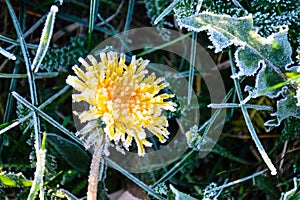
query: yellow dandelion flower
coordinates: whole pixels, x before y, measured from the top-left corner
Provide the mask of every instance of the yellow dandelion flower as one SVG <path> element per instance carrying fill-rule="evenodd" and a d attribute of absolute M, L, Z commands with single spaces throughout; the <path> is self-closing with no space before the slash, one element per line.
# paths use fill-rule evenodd
<path fill-rule="evenodd" d="M 142 157 L 145 153 L 145 146 L 149 147 L 153 145 L 146 138 L 146 129 L 154 134 L 162 143 L 166 141 L 169 133 L 167 129 L 168 123 L 166 117 L 162 115 L 162 110 L 175 111 L 176 103 L 165 100 L 175 95 L 165 93 L 159 94 L 162 89 L 168 86 L 168 83 L 163 82 L 163 78 L 156 78 L 154 73 L 146 77 L 147 72 L 146 67 L 150 61 L 141 59 L 136 60 L 134 55 L 129 66 L 125 62 L 125 54 L 118 55 L 116 52 L 100 53 L 101 62 L 98 62 L 93 56 L 89 55 L 88 58 L 91 64 L 87 63 L 84 59 L 80 58 L 79 62 L 85 67 L 85 72 L 76 65 L 72 68 L 77 76 L 68 76 L 66 82 L 80 93 L 72 95 L 73 102 L 87 102 L 90 106 L 89 110 L 84 111 L 78 115 L 82 124 L 99 118 L 105 123 L 104 132 L 110 141 L 115 141 L 115 143 L 121 142 L 127 151 L 134 138 L 138 148 L 138 154 Z"/>

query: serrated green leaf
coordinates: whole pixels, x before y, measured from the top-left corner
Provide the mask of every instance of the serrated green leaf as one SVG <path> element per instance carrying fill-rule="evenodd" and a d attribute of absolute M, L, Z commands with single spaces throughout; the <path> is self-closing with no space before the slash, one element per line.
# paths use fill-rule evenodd
<path fill-rule="evenodd" d="M 255 86 L 256 90 L 259 91 L 254 94 L 254 97 L 257 97 L 263 95 L 273 98 L 277 97 L 281 94 L 283 87 L 270 90 L 267 89 L 279 83 L 285 82 L 284 81 L 284 79 L 273 70 L 265 65 L 264 65 L 257 75 Z"/>
<path fill-rule="evenodd" d="M 191 31 L 200 32 L 206 30 L 208 31 L 209 37 L 213 44 L 215 48 L 215 52 L 218 52 L 234 43 L 240 46 L 243 44 L 237 42 L 247 41 L 248 33 L 251 29 L 252 23 L 251 21 L 252 19 L 251 15 L 241 18 L 235 18 L 228 15 L 219 15 L 209 12 L 203 12 L 198 14 L 189 16 L 178 20 L 180 26 L 186 28 Z M 235 28 L 239 26 L 239 29 Z"/>
<path fill-rule="evenodd" d="M 90 162 L 90 157 L 87 152 L 83 150 L 80 146 L 75 143 L 64 138 L 58 135 L 49 133 L 51 134 L 47 134 L 47 140 L 57 151 L 66 161 L 69 164 L 76 169 L 82 172 L 87 172 L 89 168 Z"/>
<path fill-rule="evenodd" d="M 1 172 L 0 175 L 0 186 L 17 187 L 30 187 L 32 184 L 32 180 L 30 180 L 26 179 L 22 173 L 17 173 L 17 174 L 10 172 Z"/>
<path fill-rule="evenodd" d="M 184 200 L 182 199 L 187 200 L 196 200 L 196 199 L 187 194 L 183 193 L 179 191 L 171 185 L 170 184 L 170 188 L 175 197 L 175 200 Z"/>
<path fill-rule="evenodd" d="M 219 52 L 230 45 L 234 44 L 240 47 L 238 53 L 239 54 L 243 54 L 240 58 L 238 54 L 237 65 L 239 66 L 240 62 L 245 62 L 245 66 L 241 65 L 241 70 L 246 70 L 241 75 L 250 75 L 257 71 L 258 66 L 251 64 L 254 57 L 257 61 L 267 59 L 275 65 L 282 68 L 286 66 L 292 62 L 291 57 L 292 50 L 288 41 L 287 35 L 288 29 L 287 27 L 280 27 L 279 32 L 271 35 L 267 38 L 260 36 L 256 27 L 253 26 L 253 20 L 251 14 L 245 17 L 238 18 L 227 15 L 220 15 L 209 12 L 204 12 L 199 14 L 189 16 L 179 20 L 179 25 L 193 31 L 199 32 L 207 29 L 210 36 L 209 38 L 212 42 L 215 48 L 215 52 Z M 243 67 L 254 68 L 248 72 L 248 70 Z"/>
<path fill-rule="evenodd" d="M 0 175 L 0 180 L 3 185 L 10 186 L 17 186 L 16 182 L 9 177 L 3 174 Z"/>
<path fill-rule="evenodd" d="M 261 69 L 261 75 L 266 68 L 267 70 L 274 74 L 279 74 L 278 76 L 282 77 L 286 67 L 292 63 L 291 54 L 292 56 L 292 50 L 287 35 L 289 29 L 285 26 L 279 27 L 279 31 L 266 38 L 259 35 L 257 28 L 253 26 L 253 20 L 251 14 L 247 16 L 238 18 L 227 15 L 220 15 L 209 12 L 202 12 L 202 13 L 189 16 L 178 20 L 180 26 L 196 32 L 207 30 L 209 35 L 209 38 L 215 48 L 215 52 L 220 52 L 225 48 L 233 44 L 239 47 L 235 53 L 235 59 L 239 72 L 233 77 L 248 76 L 254 75 L 261 67 L 261 63 L 265 68 L 265 69 Z M 260 76 L 257 80 L 261 85 L 257 90 L 256 96 L 261 96 L 260 89 L 273 86 L 268 82 L 264 82 L 264 76 Z M 278 96 L 279 92 L 272 91 L 272 94 L 267 92 L 262 94 L 271 97 Z M 272 82 L 273 85 L 282 82 L 283 79 L 275 77 Z"/>
<path fill-rule="evenodd" d="M 280 125 L 281 121 L 289 117 L 294 117 L 300 119 L 300 107 L 296 107 L 297 99 L 290 95 L 286 97 L 285 98 L 278 101 L 277 102 L 277 111 L 271 115 L 276 117 L 276 119 L 274 119 L 270 120 L 265 123 L 265 126 L 276 127 Z"/>

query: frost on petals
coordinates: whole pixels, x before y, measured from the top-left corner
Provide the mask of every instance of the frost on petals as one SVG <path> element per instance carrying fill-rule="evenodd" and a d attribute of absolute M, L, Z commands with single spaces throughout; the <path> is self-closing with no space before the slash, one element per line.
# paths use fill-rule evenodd
<path fill-rule="evenodd" d="M 146 77 L 147 72 L 146 67 L 150 61 L 137 58 L 133 56 L 130 65 L 125 64 L 125 54 L 118 55 L 116 52 L 100 53 L 100 61 L 90 55 L 88 57 L 89 63 L 80 57 L 79 62 L 83 65 L 84 69 L 80 69 L 77 65 L 72 68 L 77 76 L 68 76 L 66 82 L 79 92 L 72 95 L 73 102 L 85 102 L 90 105 L 90 109 L 78 114 L 78 117 L 82 123 L 88 122 L 100 118 L 105 125 L 103 131 L 110 141 L 117 143 L 121 142 L 126 150 L 131 146 L 133 138 L 135 140 L 139 156 L 145 155 L 145 147 L 150 147 L 153 145 L 146 138 L 146 130 L 150 131 L 158 138 L 160 142 L 165 142 L 169 134 L 167 129 L 168 125 L 167 117 L 161 115 L 163 110 L 175 111 L 176 103 L 166 100 L 173 97 L 173 94 L 159 93 L 163 89 L 169 85 L 164 82 L 162 78 L 156 78 L 154 72 Z"/>

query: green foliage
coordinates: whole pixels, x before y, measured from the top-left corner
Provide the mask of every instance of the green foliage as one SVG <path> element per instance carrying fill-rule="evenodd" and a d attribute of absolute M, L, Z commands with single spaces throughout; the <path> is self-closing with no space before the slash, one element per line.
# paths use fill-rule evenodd
<path fill-rule="evenodd" d="M 279 147 L 280 146 L 285 142 L 288 141 L 292 141 L 296 140 L 299 136 L 300 134 L 299 129 L 300 125 L 300 121 L 293 117 L 288 117 L 284 122 L 284 127 L 280 136 L 279 140 L 277 142 Z"/>
<path fill-rule="evenodd" d="M 208 10 L 214 13 L 219 14 L 227 14 L 231 16 L 241 17 L 247 14 L 247 12 L 241 5 L 236 3 L 238 1 L 230 1 L 217 0 L 213 1 L 203 1 L 202 8 L 202 10 Z"/>
<path fill-rule="evenodd" d="M 271 65 L 279 66 L 281 70 L 285 69 L 284 67 L 292 63 L 291 56 L 292 51 L 287 38 L 287 28 L 282 27 L 280 31 L 268 38 L 264 38 L 259 35 L 256 29 L 253 25 L 253 19 L 251 15 L 245 17 L 239 18 L 232 17 L 228 15 L 219 15 L 208 12 L 204 12 L 199 14 L 189 16 L 178 20 L 179 25 L 193 31 L 201 32 L 200 31 L 208 30 L 209 38 L 212 42 L 215 48 L 216 53 L 233 44 L 239 47 L 235 55 L 237 66 L 241 69 L 237 76 L 242 76 L 244 75 L 249 76 L 256 73 L 262 63 L 266 64 L 270 68 L 274 68 Z M 239 26 L 239 30 L 235 28 Z"/>
<path fill-rule="evenodd" d="M 0 152 L 1 171 L 0 176 L 0 198 L 19 199 L 26 199 L 34 182 L 37 184 L 32 192 L 32 200 L 38 193 L 46 199 L 84 199 L 88 182 L 87 172 L 90 164 L 90 155 L 77 142 L 62 134 L 74 135 L 75 127 L 72 120 L 70 95 L 72 91 L 67 88 L 60 93 L 53 90 L 64 86 L 66 73 L 72 73 L 70 69 L 77 61 L 79 57 L 85 58 L 91 48 L 109 35 L 134 27 L 149 26 L 142 17 L 145 13 L 145 8 L 151 24 L 159 30 L 164 40 L 170 40 L 170 33 L 166 28 L 178 29 L 177 25 L 193 33 L 194 38 L 200 30 L 208 33 L 208 38 L 203 34 L 198 34 L 198 42 L 202 45 L 212 47 L 217 55 L 213 55 L 215 63 L 227 62 L 227 49 L 235 51 L 233 59 L 239 71 L 233 75 L 226 69 L 220 72 L 227 88 L 233 88 L 230 76 L 245 89 L 245 101 L 237 102 L 235 96 L 228 98 L 232 103 L 222 104 L 223 108 L 230 108 L 231 112 L 220 140 L 208 156 L 200 160 L 198 153 L 204 151 L 202 135 L 207 125 L 199 124 L 190 130 L 185 130 L 190 149 L 171 165 L 159 170 L 141 175 L 133 175 L 107 157 L 104 162 L 115 169 L 104 168 L 106 178 L 98 186 L 98 199 L 106 199 L 107 193 L 115 192 L 106 189 L 106 185 L 114 185 L 115 190 L 128 188 L 127 183 L 132 182 L 141 187 L 150 198 L 175 200 L 180 199 L 192 200 L 196 199 L 242 199 L 265 198 L 287 200 L 299 199 L 299 145 L 300 109 L 295 98 L 300 87 L 299 74 L 292 62 L 297 54 L 295 50 L 299 44 L 300 20 L 300 4 L 298 0 L 279 1 L 275 0 L 220 0 L 212 1 L 184 0 L 180 1 L 156 0 L 132 1 L 126 6 L 127 1 L 94 1 L 90 6 L 89 2 L 65 1 L 61 5 L 55 0 L 59 9 L 56 19 L 52 18 L 47 40 L 42 49 L 44 54 L 37 54 L 36 49 L 46 17 L 52 2 L 22 1 L 10 5 L 8 0 L 6 4 L 9 12 L 1 12 L 1 17 L 5 17 L 0 34 L 1 52 L 12 53 L 20 66 L 19 73 L 13 60 L 1 60 L 0 69 L 7 75 L 0 78 L 1 102 L 0 113 L 9 116 L 0 126 L 0 131 L 4 130 Z M 263 139 L 263 143 L 272 161 L 279 161 L 275 166 L 281 165 L 281 176 L 271 178 L 266 170 L 258 171 L 266 167 L 259 158 L 251 140 L 243 138 L 250 132 L 245 127 L 245 120 L 252 125 L 259 134 L 265 134 L 266 126 L 279 138 Z M 184 61 L 168 54 L 152 55 L 153 49 L 149 48 L 147 55 L 151 61 L 170 65 L 182 75 L 191 78 L 195 72 L 181 71 L 189 68 Z M 202 80 L 200 94 L 191 106 L 183 107 L 176 113 L 168 113 L 170 119 L 183 118 L 183 123 L 193 121 L 182 115 L 182 111 L 202 109 L 209 103 L 209 94 Z M 18 98 L 15 106 L 11 103 L 11 109 L 4 110 L 7 95 L 11 90 L 28 100 L 27 105 Z M 40 71 L 59 72 L 55 77 L 41 77 L 30 70 L 32 60 L 41 62 Z M 47 131 L 47 146 L 39 144 L 38 137 L 43 131 Z M 52 28 L 54 34 L 59 31 L 63 36 L 49 44 Z M 249 116 L 242 118 L 235 109 L 242 108 L 249 112 Z M 264 105 L 273 106 L 273 111 L 260 110 L 258 106 Z M 212 118 L 207 119 L 206 109 L 201 115 L 201 121 L 209 122 Z M 186 102 L 187 97 L 177 97 L 169 101 Z M 49 100 L 47 104 L 35 112 L 28 105 L 38 107 Z M 14 78 L 11 87 L 3 78 Z M 69 26 L 80 27 L 74 31 L 67 30 Z M 94 18 L 97 14 L 101 14 L 101 19 Z M 178 81 L 173 77 L 166 77 L 173 81 Z M 237 92 L 239 84 L 232 89 Z M 243 82 L 237 79 L 246 77 Z M 191 47 L 188 51 L 197 51 Z M 61 95 L 58 101 L 53 100 Z M 148 46 L 153 47 L 150 40 Z M 158 17 L 162 18 L 155 24 Z M 123 42 L 129 42 L 125 37 Z M 40 55 L 35 58 L 30 55 Z M 58 131 L 63 133 L 52 134 Z M 98 138 L 85 138 L 92 140 Z M 11 21 L 8 13 L 12 16 Z"/>
<path fill-rule="evenodd" d="M 30 111 L 29 109 L 19 102 L 17 102 L 17 108 L 16 112 L 18 119 L 20 119 L 24 118 L 28 115 Z M 25 131 L 26 129 L 30 128 L 31 125 L 32 127 L 32 121 L 30 119 L 20 124 L 20 126 L 21 130 Z"/>
<path fill-rule="evenodd" d="M 167 8 L 169 1 L 170 0 L 144 0 L 145 5 L 147 10 L 147 14 L 151 21 L 151 25 L 155 26 L 158 30 L 159 30 L 160 34 L 165 41 L 168 41 L 170 38 L 170 33 L 165 27 L 165 26 L 172 27 L 173 25 L 165 20 L 166 19 L 161 20 L 158 24 L 154 24 L 155 19 Z"/>
<path fill-rule="evenodd" d="M 193 0 L 186 0 L 184 1 L 179 1 L 175 8 L 174 7 L 174 11 L 176 18 L 180 19 L 191 15 L 195 12 L 195 7 L 196 9 L 197 2 Z"/>
<path fill-rule="evenodd" d="M 296 200 L 300 199 L 300 191 L 296 191 L 298 192 L 293 192 L 293 193 L 287 196 L 286 200 Z"/>
<path fill-rule="evenodd" d="M 274 33 L 266 38 L 259 35 L 258 31 L 253 25 L 253 19 L 251 15 L 238 18 L 222 14 L 222 15 L 209 12 L 204 12 L 197 14 L 193 14 L 189 16 L 182 17 L 185 13 L 178 18 L 178 23 L 181 27 L 185 27 L 189 30 L 198 32 L 208 30 L 209 38 L 215 48 L 215 52 L 219 52 L 233 44 L 239 47 L 238 48 L 235 53 L 235 61 L 240 70 L 237 74 L 233 74 L 234 78 L 245 76 L 251 76 L 256 75 L 255 86 L 252 88 L 247 85 L 246 90 L 249 91 L 250 98 L 254 98 L 263 95 L 273 98 L 277 97 L 286 89 L 281 87 L 273 90 L 268 90 L 268 88 L 285 81 L 286 77 L 284 73 L 290 69 L 286 68 L 292 63 L 292 50 L 287 36 L 288 28 L 286 27 L 280 27 L 278 32 Z M 286 116 L 295 116 L 295 108 L 297 110 L 295 102 L 281 100 L 282 101 L 278 101 L 277 111 L 285 103 L 285 107 L 290 107 L 294 105 L 294 108 L 284 112 L 285 113 L 279 111 L 276 113 L 279 122 L 277 126 L 280 124 L 281 120 L 286 118 Z M 287 98 L 292 99 L 289 95 Z"/>
<path fill-rule="evenodd" d="M 271 127 L 275 126 L 279 126 L 282 120 L 286 119 L 290 117 L 294 117 L 300 119 L 300 107 L 296 106 L 297 99 L 292 96 L 288 96 L 278 101 L 277 102 L 277 110 L 275 113 L 271 114 L 276 117 L 276 119 L 272 119 L 266 122 L 266 125 Z"/>
<path fill-rule="evenodd" d="M 294 187 L 290 190 L 284 193 L 282 193 L 280 200 L 296 200 L 300 198 L 300 191 L 298 191 L 299 185 L 297 182 L 297 178 L 295 176 L 293 179 Z"/>
<path fill-rule="evenodd" d="M 255 186 L 261 190 L 266 192 L 268 195 L 270 199 L 279 199 L 280 195 L 279 191 L 278 191 L 270 178 L 263 176 L 256 176 L 254 182 L 255 180 Z"/>
<path fill-rule="evenodd" d="M 30 180 L 26 179 L 24 175 L 21 173 L 17 173 L 17 174 L 10 172 L 1 172 L 0 175 L 0 183 L 1 187 L 30 187 L 32 184 L 32 180 Z"/>
<path fill-rule="evenodd" d="M 80 37 L 71 37 L 70 40 L 70 44 L 62 47 L 54 47 L 50 48 L 50 49 L 45 56 L 40 67 L 42 69 L 44 69 L 48 71 L 64 71 L 69 70 L 72 66 L 78 62 L 78 58 L 81 57 L 86 57 L 87 53 L 88 53 L 87 46 L 87 39 L 84 35 Z"/>
<path fill-rule="evenodd" d="M 47 140 L 58 152 L 66 161 L 69 164 L 76 169 L 82 172 L 87 172 L 90 161 L 90 157 L 89 156 L 79 145 L 60 136 L 55 134 L 49 134 L 51 133 L 47 134 Z"/>
<path fill-rule="evenodd" d="M 270 1 L 271 0 L 252 0 L 248 10 L 253 13 L 254 23 L 260 30 L 263 35 L 268 36 L 274 32 L 274 27 L 276 27 L 284 25 L 288 25 L 290 30 L 289 31 L 290 41 L 292 42 L 293 46 L 297 45 L 297 38 L 299 37 L 300 17 L 299 19 L 300 11 L 300 2 L 297 0 L 278 1 L 274 0 Z"/>

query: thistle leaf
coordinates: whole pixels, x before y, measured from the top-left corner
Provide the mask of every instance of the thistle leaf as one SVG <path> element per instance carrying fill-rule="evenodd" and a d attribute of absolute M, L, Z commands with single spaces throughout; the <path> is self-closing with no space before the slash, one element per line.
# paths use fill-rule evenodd
<path fill-rule="evenodd" d="M 271 115 L 276 117 L 276 119 L 274 119 L 270 120 L 265 123 L 265 126 L 276 127 L 280 125 L 281 121 L 289 117 L 294 117 L 300 119 L 300 107 L 298 107 L 296 106 L 296 102 L 297 100 L 292 96 L 290 95 L 285 98 L 278 101 L 277 102 L 277 111 Z"/>
<path fill-rule="evenodd" d="M 235 53 L 235 59 L 239 72 L 233 75 L 234 78 L 242 76 L 252 76 L 260 70 L 259 75 L 256 80 L 256 92 L 258 93 L 251 95 L 256 97 L 258 96 L 265 95 L 272 98 L 279 95 L 280 90 L 269 92 L 260 93 L 260 91 L 283 81 L 279 76 L 283 76 L 282 71 L 288 70 L 286 67 L 292 63 L 291 54 L 292 56 L 292 50 L 287 35 L 289 29 L 285 26 L 279 27 L 279 31 L 266 38 L 259 35 L 257 28 L 253 26 L 253 20 L 251 14 L 247 16 L 238 18 L 227 15 L 220 15 L 209 12 L 203 12 L 203 13 L 192 15 L 178 20 L 180 26 L 196 32 L 207 30 L 209 35 L 209 38 L 215 48 L 216 53 L 233 44 L 239 47 Z M 273 78 L 270 74 L 274 74 L 276 78 L 271 81 L 265 77 L 266 73 L 269 73 L 268 76 Z"/>
<path fill-rule="evenodd" d="M 284 79 L 273 70 L 272 69 L 268 67 L 263 63 L 263 66 L 261 70 L 259 71 L 257 76 L 256 79 L 255 87 L 257 91 L 261 91 L 253 94 L 253 97 L 257 97 L 262 95 L 262 94 L 271 98 L 274 98 L 279 96 L 282 92 L 285 87 L 281 87 L 276 89 L 267 89 L 271 86 L 273 86 L 279 83 L 285 82 L 284 81 Z"/>

